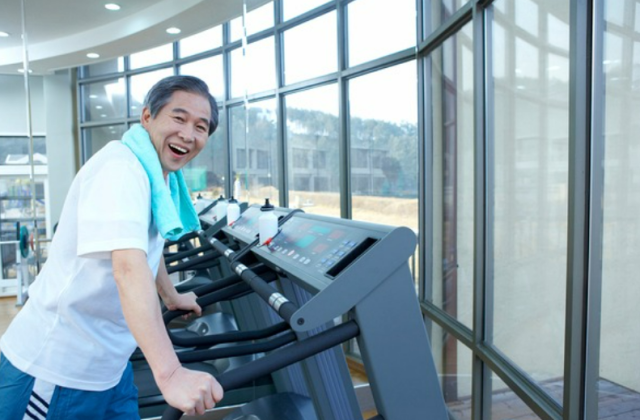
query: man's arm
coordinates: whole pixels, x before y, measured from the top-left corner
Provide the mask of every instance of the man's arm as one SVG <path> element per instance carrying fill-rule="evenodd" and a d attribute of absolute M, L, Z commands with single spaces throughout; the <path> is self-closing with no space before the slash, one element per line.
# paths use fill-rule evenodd
<path fill-rule="evenodd" d="M 182 294 L 178 293 L 168 274 L 163 256 L 162 255 L 156 278 L 156 285 L 158 293 L 169 310 L 175 310 L 179 309 L 192 311 L 195 315 L 200 316 L 203 314 L 201 308 L 196 302 L 197 296 L 192 292 Z"/>
<path fill-rule="evenodd" d="M 144 354 L 150 366 L 157 384 L 166 400 L 170 405 L 188 414 L 203 414 L 205 410 L 214 407 L 216 402 L 222 399 L 223 391 L 217 381 L 209 374 L 186 369 L 181 366 L 168 335 L 162 318 L 154 280 L 144 252 L 137 249 L 112 251 L 113 270 L 125 319 L 138 345 Z"/>

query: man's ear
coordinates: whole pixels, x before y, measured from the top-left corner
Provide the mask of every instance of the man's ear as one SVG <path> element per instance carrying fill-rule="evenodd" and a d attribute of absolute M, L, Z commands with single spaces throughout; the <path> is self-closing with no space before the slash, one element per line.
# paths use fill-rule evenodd
<path fill-rule="evenodd" d="M 141 114 L 140 121 L 140 122 L 143 127 L 147 128 L 148 125 L 151 119 L 151 115 L 150 111 L 148 107 L 144 107 Z"/>

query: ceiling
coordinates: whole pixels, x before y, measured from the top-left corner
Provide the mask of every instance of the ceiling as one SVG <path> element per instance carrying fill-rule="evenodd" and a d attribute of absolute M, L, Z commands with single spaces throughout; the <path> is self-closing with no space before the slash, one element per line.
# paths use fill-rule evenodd
<path fill-rule="evenodd" d="M 22 37 L 23 17 L 25 22 L 29 70 L 34 74 L 48 74 L 60 69 L 64 69 L 117 57 L 159 46 L 205 30 L 242 14 L 243 1 L 238 0 L 0 0 L 0 31 L 8 32 L 10 37 L 0 37 L 0 74 L 18 74 L 18 70 L 23 68 L 24 53 Z M 249 11 L 271 0 L 245 0 Z M 121 6 L 120 11 L 109 11 L 103 6 L 111 1 Z M 178 36 L 165 33 L 168 27 L 178 27 L 182 31 Z M 101 54 L 99 59 L 86 58 L 89 52 Z"/>

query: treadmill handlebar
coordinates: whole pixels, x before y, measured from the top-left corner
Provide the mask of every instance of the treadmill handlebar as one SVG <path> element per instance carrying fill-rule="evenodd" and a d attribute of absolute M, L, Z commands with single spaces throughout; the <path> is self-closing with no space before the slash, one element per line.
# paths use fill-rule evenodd
<path fill-rule="evenodd" d="M 232 268 L 257 294 L 288 323 L 290 323 L 292 316 L 298 309 L 296 305 L 291 302 L 276 289 L 245 265 L 241 263 L 236 262 L 231 264 Z"/>
<path fill-rule="evenodd" d="M 287 299 L 266 281 L 248 267 L 238 261 L 238 256 L 233 250 L 217 239 L 213 238 L 210 241 L 211 247 L 230 260 L 232 270 L 244 281 L 288 323 L 291 321 L 293 314 L 297 311 L 298 307 Z M 255 240 L 250 246 L 257 244 Z M 250 248 L 245 247 L 241 252 Z"/>
<path fill-rule="evenodd" d="M 352 320 L 326 330 L 316 335 L 277 350 L 259 359 L 255 360 L 237 368 L 219 375 L 216 379 L 225 391 L 236 389 L 263 376 L 308 358 L 342 343 L 359 335 L 359 328 L 356 321 Z M 173 407 L 167 406 L 160 420 L 177 420 L 182 417 L 183 412 Z"/>

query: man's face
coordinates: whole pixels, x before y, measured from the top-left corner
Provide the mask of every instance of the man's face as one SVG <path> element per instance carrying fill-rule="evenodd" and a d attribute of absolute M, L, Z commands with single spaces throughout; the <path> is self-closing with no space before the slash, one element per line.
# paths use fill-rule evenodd
<path fill-rule="evenodd" d="M 141 123 L 148 132 L 152 142 L 159 156 L 164 175 L 179 170 L 198 154 L 207 143 L 211 112 L 210 103 L 206 98 L 198 94 L 182 91 L 175 91 L 170 100 L 158 113 L 154 119 L 151 115 L 147 106 L 142 110 Z"/>

